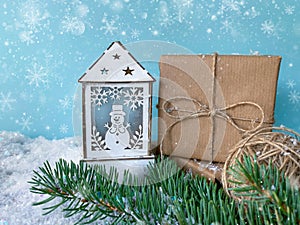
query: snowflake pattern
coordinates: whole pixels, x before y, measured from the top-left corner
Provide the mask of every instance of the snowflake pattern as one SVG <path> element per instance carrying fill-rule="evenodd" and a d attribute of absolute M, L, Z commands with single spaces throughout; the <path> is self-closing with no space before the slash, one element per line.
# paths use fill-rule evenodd
<path fill-rule="evenodd" d="M 130 109 L 134 111 L 136 109 L 142 105 L 143 105 L 143 92 L 142 88 L 138 88 L 132 87 L 134 88 L 130 88 L 130 90 L 125 91 L 124 98 L 125 96 L 124 103 L 125 105 L 130 107 Z"/>
<path fill-rule="evenodd" d="M 59 129 L 60 133 L 64 134 L 68 133 L 69 128 L 68 125 L 64 124 L 61 124 L 59 127 Z"/>
<path fill-rule="evenodd" d="M 138 39 L 140 35 L 140 31 L 136 29 L 132 29 L 131 32 L 131 38 L 136 39 Z"/>
<path fill-rule="evenodd" d="M 243 4 L 242 0 L 241 2 L 234 0 L 222 0 L 222 4 L 223 10 L 228 11 L 226 10 L 233 11 L 240 11 L 240 8 Z"/>
<path fill-rule="evenodd" d="M 65 17 L 62 21 L 61 23 L 63 32 L 71 33 L 72 34 L 77 36 L 82 35 L 85 31 L 85 25 L 79 18 L 75 17 Z"/>
<path fill-rule="evenodd" d="M 71 101 L 69 97 L 67 96 L 66 96 L 62 99 L 60 99 L 58 100 L 61 107 L 59 108 L 63 110 L 64 114 L 66 114 L 66 112 L 71 106 Z"/>
<path fill-rule="evenodd" d="M 70 99 L 68 96 L 65 96 L 64 99 L 59 99 L 59 102 L 62 108 L 64 109 L 68 109 L 69 108 L 71 104 Z"/>
<path fill-rule="evenodd" d="M 108 21 L 107 20 L 104 22 L 104 26 L 100 27 L 100 30 L 104 30 L 104 34 L 106 35 L 108 34 L 112 35 L 115 33 L 113 32 L 117 30 L 117 27 L 115 26 L 115 22 L 114 20 Z"/>
<path fill-rule="evenodd" d="M 24 77 L 29 80 L 29 85 L 34 85 L 37 87 L 39 87 L 41 84 L 44 85 L 48 84 L 48 71 L 43 66 L 39 65 L 36 63 L 34 63 L 30 69 L 27 69 L 27 73 L 29 73 Z"/>
<path fill-rule="evenodd" d="M 291 90 L 289 93 L 288 97 L 290 102 L 293 104 L 296 104 L 300 102 L 300 92 L 299 92 L 295 90 Z"/>
<path fill-rule="evenodd" d="M 292 15 L 293 14 L 295 10 L 295 6 L 287 5 L 285 5 L 284 10 L 284 12 L 288 15 Z"/>
<path fill-rule="evenodd" d="M 91 90 L 91 102 L 97 106 L 100 107 L 104 104 L 108 103 L 109 102 L 109 98 L 113 100 L 117 100 L 120 102 L 124 101 L 124 105 L 128 106 L 131 110 L 135 110 L 142 105 L 143 105 L 143 88 L 139 88 L 135 87 L 131 88 L 109 87 L 109 88 L 96 87 L 92 87 Z"/>
<path fill-rule="evenodd" d="M 98 87 L 92 87 L 91 92 L 91 99 L 92 103 L 99 107 L 108 102 L 107 95 L 108 97 L 108 95 L 107 91 L 102 88 Z"/>
<path fill-rule="evenodd" d="M 39 39 L 38 34 L 40 34 L 43 29 L 47 29 L 49 26 L 49 20 L 50 15 L 43 5 L 37 0 L 28 0 L 24 2 L 23 2 L 18 9 L 18 20 L 16 20 L 15 25 L 16 29 L 19 33 L 18 36 L 21 42 L 26 43 L 26 45 L 35 44 L 35 43 L 39 43 Z"/>
<path fill-rule="evenodd" d="M 22 43 L 23 42 L 27 44 L 27 45 L 35 43 L 34 42 L 34 37 L 35 37 L 33 32 L 31 31 L 23 31 L 19 33 L 19 37 Z"/>
<path fill-rule="evenodd" d="M 2 112 L 12 110 L 12 104 L 16 102 L 16 99 L 11 98 L 11 92 L 9 92 L 5 95 L 2 91 L 0 94 L 0 104 L 1 108 L 0 108 Z"/>
<path fill-rule="evenodd" d="M 286 84 L 289 89 L 293 89 L 296 84 L 294 80 L 288 80 L 288 82 Z"/>
<path fill-rule="evenodd" d="M 110 135 L 107 136 L 109 130 L 117 126 L 112 121 L 113 112 L 121 109 L 124 113 L 124 115 L 128 115 L 129 117 L 124 118 L 124 129 L 128 130 L 128 136 L 122 136 L 124 143 L 129 142 L 126 150 L 133 149 L 144 149 L 143 123 L 144 123 L 143 115 L 144 93 L 143 95 L 144 87 L 127 87 L 111 86 L 107 87 L 91 86 L 91 100 L 94 105 L 98 104 L 98 108 L 94 108 L 92 114 L 94 116 L 91 122 L 91 131 L 90 135 L 91 139 L 91 150 L 94 151 L 108 150 L 112 148 L 114 138 Z M 128 121 L 130 117 L 132 120 Z M 114 134 L 113 132 L 108 134 Z M 121 137 L 121 135 L 117 137 Z"/>
<path fill-rule="evenodd" d="M 123 94 L 122 88 L 114 87 L 112 88 L 110 88 L 108 92 L 108 95 L 114 100 L 118 100 L 120 99 L 122 94 Z"/>
<path fill-rule="evenodd" d="M 261 25 L 261 29 L 264 34 L 270 35 L 274 34 L 275 30 L 275 26 L 273 22 L 270 20 L 265 20 Z"/>
<path fill-rule="evenodd" d="M 20 125 L 22 130 L 27 130 L 27 131 L 31 130 L 30 126 L 32 125 L 31 116 L 26 116 L 25 112 L 23 115 L 25 116 L 21 117 L 21 121 L 17 120 L 16 121 L 17 124 Z"/>
<path fill-rule="evenodd" d="M 28 0 L 23 3 L 20 8 L 20 13 L 22 21 L 28 29 L 34 32 L 35 32 L 41 27 L 46 24 L 42 22 L 50 16 L 48 12 L 43 10 L 41 5 L 40 5 L 38 1 L 34 0 Z"/>
<path fill-rule="evenodd" d="M 175 12 L 175 16 L 176 20 L 180 23 L 182 23 L 186 21 L 190 12 L 190 8 L 186 5 L 184 6 L 181 1 L 182 0 L 173 0 L 174 8 Z"/>
<path fill-rule="evenodd" d="M 165 16 L 160 16 L 159 18 L 159 22 L 161 26 L 166 27 L 167 27 L 173 24 L 174 22 L 173 17 L 171 15 L 167 14 L 163 15 Z"/>
<path fill-rule="evenodd" d="M 220 29 L 222 30 L 225 30 L 226 32 L 231 31 L 233 30 L 232 23 L 232 22 L 226 19 L 226 21 L 225 19 L 222 23 L 221 21 L 222 25 Z"/>

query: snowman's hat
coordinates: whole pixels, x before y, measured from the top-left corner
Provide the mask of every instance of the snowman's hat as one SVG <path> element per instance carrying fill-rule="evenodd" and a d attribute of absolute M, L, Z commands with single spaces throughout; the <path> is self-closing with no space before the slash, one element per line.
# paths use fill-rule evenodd
<path fill-rule="evenodd" d="M 123 110 L 123 105 L 112 105 L 112 112 L 109 114 L 110 116 L 115 115 L 124 115 L 122 116 L 126 115 L 124 111 Z"/>

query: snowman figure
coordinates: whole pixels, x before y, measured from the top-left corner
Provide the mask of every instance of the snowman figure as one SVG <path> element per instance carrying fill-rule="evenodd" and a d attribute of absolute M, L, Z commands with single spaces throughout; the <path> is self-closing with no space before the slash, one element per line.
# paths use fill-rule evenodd
<path fill-rule="evenodd" d="M 124 125 L 125 117 L 126 114 L 123 110 L 123 106 L 121 105 L 112 105 L 112 111 L 109 115 L 111 116 L 111 126 L 105 123 L 105 127 L 108 128 L 108 129 L 105 136 L 106 146 L 110 149 L 116 151 L 123 150 L 126 148 L 130 148 L 129 141 L 130 141 L 130 137 L 129 133 L 127 129 L 130 125 L 131 124 Z"/>

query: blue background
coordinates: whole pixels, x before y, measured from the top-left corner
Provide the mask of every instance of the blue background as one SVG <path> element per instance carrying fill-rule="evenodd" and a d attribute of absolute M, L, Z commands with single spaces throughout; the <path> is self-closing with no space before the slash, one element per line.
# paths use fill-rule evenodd
<path fill-rule="evenodd" d="M 277 126 L 283 124 L 298 131 L 300 130 L 299 108 L 300 104 L 300 0 L 172 0 L 168 1 L 154 0 L 147 1 L 137 0 L 87 0 L 83 1 L 75 0 L 12 0 L 1 1 L 0 14 L 0 130 L 19 131 L 32 137 L 41 135 L 50 138 L 60 138 L 74 135 L 72 118 L 75 93 L 78 87 L 77 80 L 84 72 L 102 53 L 113 41 L 119 40 L 124 44 L 138 41 L 149 40 L 167 41 L 184 47 L 195 53 L 246 54 L 279 55 L 283 56 L 278 86 L 275 116 Z M 156 66 L 144 66 L 157 78 L 158 71 Z"/>

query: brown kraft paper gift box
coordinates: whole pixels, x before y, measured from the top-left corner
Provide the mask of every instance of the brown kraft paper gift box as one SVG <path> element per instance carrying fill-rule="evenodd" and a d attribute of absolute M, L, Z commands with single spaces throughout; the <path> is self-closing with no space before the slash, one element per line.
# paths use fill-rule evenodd
<path fill-rule="evenodd" d="M 254 132 L 258 126 L 271 126 L 274 122 L 274 109 L 279 69 L 281 60 L 281 56 L 254 56 L 232 55 L 215 55 L 163 55 L 160 60 L 160 82 L 158 111 L 159 121 L 159 140 L 161 144 L 161 153 L 175 157 L 223 163 L 232 147 L 248 132 Z"/>

